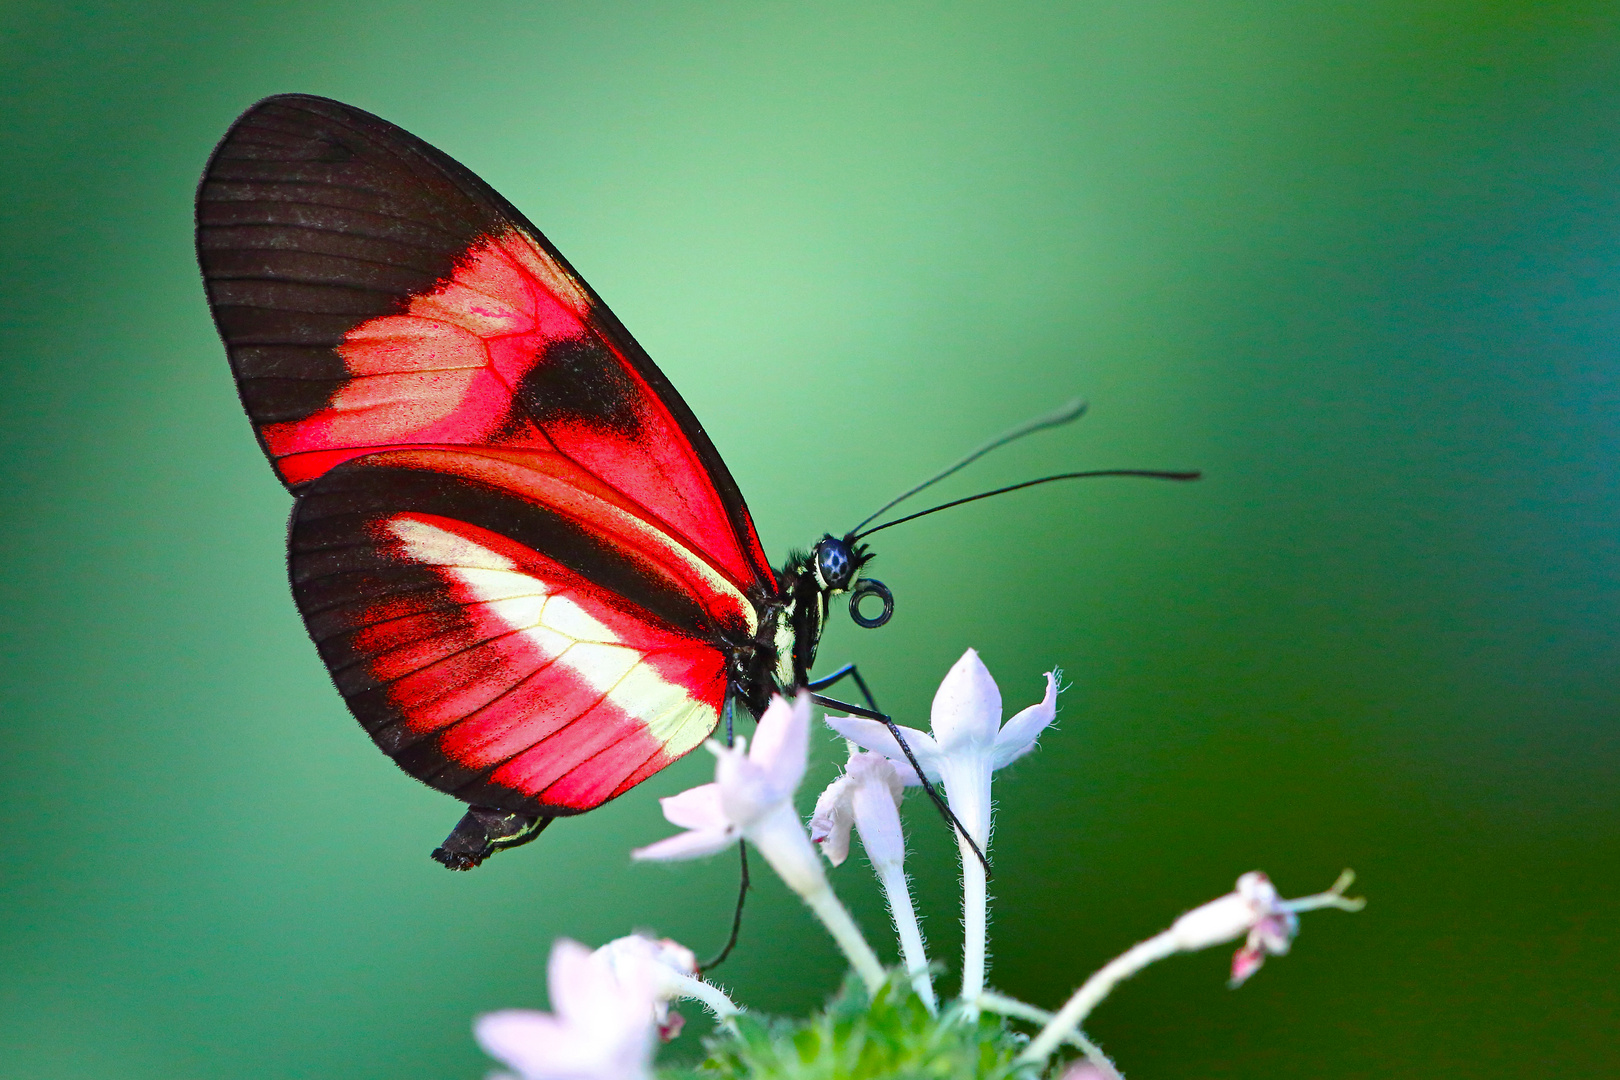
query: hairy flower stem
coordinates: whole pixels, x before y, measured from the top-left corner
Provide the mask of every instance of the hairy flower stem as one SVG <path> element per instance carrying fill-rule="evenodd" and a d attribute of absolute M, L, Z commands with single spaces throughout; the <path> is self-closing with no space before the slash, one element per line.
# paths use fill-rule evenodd
<path fill-rule="evenodd" d="M 1089 977 L 1086 981 L 1053 1017 L 1017 1059 L 1019 1063 L 1039 1063 L 1044 1061 L 1060 1043 L 1074 1034 L 1093 1008 L 1106 997 L 1117 984 L 1154 962 L 1180 951 L 1182 943 L 1172 931 L 1167 930 L 1134 946 Z"/>
<path fill-rule="evenodd" d="M 980 995 L 978 1002 L 983 1009 L 1005 1016 L 1041 1024 L 1049 1023 L 1054 1017 L 1053 1013 L 987 989 Z M 1117 1067 L 1105 1053 L 1077 1030 L 1069 1035 L 1066 1040 L 1082 1051 L 1088 1061 L 1110 1080 L 1124 1080 Z"/>
<path fill-rule="evenodd" d="M 824 884 L 821 889 L 801 895 L 806 904 L 828 930 L 863 981 L 869 994 L 876 995 L 885 982 L 885 972 L 880 962 L 849 914 L 828 885 Z"/>
<path fill-rule="evenodd" d="M 701 979 L 687 978 L 680 981 L 679 988 L 682 996 L 698 1001 L 718 1019 L 729 1024 L 742 1011 L 723 990 Z"/>
<path fill-rule="evenodd" d="M 885 862 L 874 866 L 885 892 L 896 929 L 903 961 L 914 989 L 931 1014 L 937 1014 L 937 1001 L 929 972 L 924 943 L 909 891 L 909 882 L 901 864 Z"/>
<path fill-rule="evenodd" d="M 961 998 L 969 1018 L 977 1016 L 979 997 L 985 986 L 988 902 L 985 867 L 967 840 L 958 834 L 958 842 L 962 860 L 964 943 Z"/>
<path fill-rule="evenodd" d="M 790 803 L 784 801 L 769 810 L 747 830 L 747 835 L 778 875 L 806 904 L 828 930 L 862 979 L 870 993 L 875 995 L 887 979 L 882 965 L 847 911 L 833 892 L 825 874 L 821 860 Z"/>
<path fill-rule="evenodd" d="M 1061 1041 L 1077 1033 L 1082 1022 L 1117 984 L 1152 963 L 1181 951 L 1191 952 L 1249 935 L 1247 943 L 1235 954 L 1232 985 L 1238 985 L 1258 968 L 1265 954 L 1284 955 L 1297 929 L 1297 913 L 1328 908 L 1354 912 L 1365 907 L 1365 898 L 1349 898 L 1342 895 L 1356 875 L 1346 869 L 1328 891 L 1292 900 L 1281 899 L 1266 875 L 1255 871 L 1241 876 L 1234 891 L 1182 914 L 1169 929 L 1137 944 L 1090 976 L 1034 1039 L 1016 1061 L 1021 1064 L 1043 1063 Z"/>

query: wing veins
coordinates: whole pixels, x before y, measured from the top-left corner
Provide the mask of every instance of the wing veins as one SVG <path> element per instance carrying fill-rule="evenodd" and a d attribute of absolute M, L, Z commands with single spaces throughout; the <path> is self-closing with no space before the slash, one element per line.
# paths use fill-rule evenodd
<path fill-rule="evenodd" d="M 238 274 L 212 274 L 209 280 L 211 284 L 215 282 L 261 282 L 275 284 L 285 284 L 319 288 L 342 289 L 357 292 L 386 295 L 392 297 L 398 295 L 398 290 L 393 288 L 380 288 L 345 282 L 308 279 L 291 275 L 281 276 L 273 276 Z M 293 310 L 286 308 L 277 308 L 272 310 Z"/>
<path fill-rule="evenodd" d="M 439 255 L 441 250 L 440 246 L 423 244 L 395 237 L 364 234 L 352 229 L 344 229 L 314 224 L 294 224 L 253 222 L 249 223 L 202 225 L 202 230 L 245 229 L 272 229 L 315 232 L 325 234 L 382 241 Z M 222 245 L 208 249 L 212 251 L 274 250 L 289 250 L 305 252 L 312 254 L 328 254 L 321 252 L 311 252 L 306 249 L 270 248 L 245 247 Z M 415 269 L 403 264 L 387 263 L 376 264 L 393 268 Z M 376 262 L 347 255 L 334 255 L 329 257 L 351 259 L 355 261 Z M 217 200 L 222 203 L 237 203 L 245 200 Z M 288 205 L 278 200 L 276 205 Z M 297 204 L 302 205 L 322 205 L 318 204 Z"/>
<path fill-rule="evenodd" d="M 231 199 L 205 198 L 198 201 L 221 206 L 264 205 L 279 207 L 307 207 L 313 209 L 361 214 L 392 221 L 401 222 L 443 235 L 459 242 L 457 234 L 424 221 L 420 218 L 374 210 L 363 210 L 301 200 L 263 199 Z M 238 227 L 245 225 L 276 226 L 301 228 L 312 227 L 299 224 L 271 222 L 254 222 L 225 225 L 207 224 L 202 227 Z M 353 235 L 368 239 L 389 240 L 390 236 L 345 229 L 324 230 L 344 235 Z"/>

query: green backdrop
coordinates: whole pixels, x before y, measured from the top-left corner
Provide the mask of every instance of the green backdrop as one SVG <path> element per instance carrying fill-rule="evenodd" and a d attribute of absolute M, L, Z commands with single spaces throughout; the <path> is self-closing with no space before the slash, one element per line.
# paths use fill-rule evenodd
<path fill-rule="evenodd" d="M 0 450 L 4 529 L 0 912 L 0 1074 L 34 1078 L 479 1077 L 487 1066 L 467 1031 L 479 1010 L 544 1003 L 544 955 L 559 934 L 594 943 L 646 926 L 709 951 L 729 919 L 733 863 L 631 866 L 627 849 L 668 833 L 654 799 L 706 778 L 705 754 L 471 875 L 447 875 L 426 858 L 459 811 L 378 756 L 343 708 L 299 624 L 281 569 L 287 505 L 241 415 L 192 262 L 192 188 L 215 139 L 253 99 L 283 90 L 327 94 L 377 112 L 442 147 L 485 177 L 546 230 L 677 383 L 738 475 L 772 556 L 849 525 L 897 490 L 996 431 L 1078 393 L 1094 404 L 1080 426 L 1032 439 L 950 482 L 952 495 L 1065 467 L 1199 467 L 1208 479 L 1193 486 L 1109 481 L 1023 493 L 882 534 L 876 571 L 897 593 L 897 616 L 879 632 L 834 620 L 823 663 L 857 657 L 901 720 L 923 725 L 933 686 L 967 645 L 979 647 L 1014 708 L 1034 700 L 1051 663 L 1072 677 L 1058 731 L 998 785 L 993 984 L 1052 1006 L 1092 967 L 1259 867 L 1296 895 L 1357 867 L 1368 911 L 1308 918 L 1296 949 L 1235 994 L 1223 988 L 1226 950 L 1167 962 L 1126 985 L 1095 1016 L 1091 1030 L 1136 1077 L 1596 1076 L 1620 1069 L 1617 776 L 1620 771 L 1620 12 L 1606 3 L 664 4 L 11 3 L 0 12 Z M 760 886 L 726 983 L 751 1006 L 804 1011 L 839 981 L 833 948 L 773 880 Z M 959 932 L 949 837 L 920 802 L 908 807 L 919 901 L 936 954 L 954 967 Z M 858 856 L 834 877 L 875 939 L 887 921 Z M 818 745 L 811 786 L 833 775 L 832 741 Z"/>

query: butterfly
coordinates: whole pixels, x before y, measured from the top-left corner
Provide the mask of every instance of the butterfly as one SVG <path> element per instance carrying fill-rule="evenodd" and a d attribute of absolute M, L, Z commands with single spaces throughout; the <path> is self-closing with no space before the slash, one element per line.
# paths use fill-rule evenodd
<path fill-rule="evenodd" d="M 377 746 L 408 774 L 470 806 L 433 858 L 453 869 L 470 869 L 498 850 L 530 841 L 553 820 L 600 807 L 700 745 L 738 707 L 757 717 L 773 693 L 830 685 L 809 677 L 832 600 L 845 595 L 857 624 L 881 627 L 894 610 L 891 591 L 864 573 L 872 555 L 855 531 L 823 539 L 772 569 L 739 488 L 698 419 L 632 336 L 535 226 L 476 175 L 434 147 L 370 113 L 326 98 L 284 94 L 255 103 L 229 129 L 208 163 L 197 193 L 196 241 L 205 288 L 247 415 L 276 474 L 294 497 L 287 540 L 292 596 L 340 694 Z"/>

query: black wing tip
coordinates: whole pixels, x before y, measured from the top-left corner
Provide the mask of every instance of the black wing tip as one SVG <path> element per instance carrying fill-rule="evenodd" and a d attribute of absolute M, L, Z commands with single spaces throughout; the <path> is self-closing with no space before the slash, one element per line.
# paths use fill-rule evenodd
<path fill-rule="evenodd" d="M 365 110 L 333 98 L 307 93 L 293 92 L 270 95 L 257 100 L 241 113 L 236 123 L 268 107 L 282 106 L 298 108 L 308 111 L 323 113 L 333 110 L 346 114 L 357 114 L 375 119 L 382 119 Z"/>

